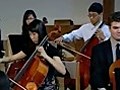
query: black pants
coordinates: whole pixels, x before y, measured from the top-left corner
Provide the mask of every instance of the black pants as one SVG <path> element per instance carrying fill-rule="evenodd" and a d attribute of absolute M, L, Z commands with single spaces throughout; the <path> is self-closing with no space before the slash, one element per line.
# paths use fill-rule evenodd
<path fill-rule="evenodd" d="M 10 84 L 8 76 L 2 71 L 0 71 L 0 90 L 10 90 Z"/>

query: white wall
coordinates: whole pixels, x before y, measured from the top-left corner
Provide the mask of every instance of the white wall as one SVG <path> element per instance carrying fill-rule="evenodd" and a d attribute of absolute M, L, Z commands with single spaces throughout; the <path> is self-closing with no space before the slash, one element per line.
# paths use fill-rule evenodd
<path fill-rule="evenodd" d="M 6 39 L 7 36 L 6 35 L 10 33 L 20 33 L 21 31 L 22 19 L 24 12 L 28 9 L 33 9 L 36 13 L 39 19 L 40 19 L 44 16 L 46 16 L 47 17 L 49 22 L 48 24 L 53 24 L 55 19 L 72 19 L 76 25 L 77 24 L 86 23 L 88 20 L 87 14 L 87 10 L 90 4 L 95 1 L 102 3 L 102 0 L 1 0 L 0 3 L 0 27 L 2 31 L 2 39 Z M 118 0 L 116 0 L 117 4 L 119 4 L 120 1 Z M 118 5 L 117 5 L 116 7 L 116 9 Z"/>
<path fill-rule="evenodd" d="M 115 11 L 120 11 L 120 0 L 115 0 Z"/>

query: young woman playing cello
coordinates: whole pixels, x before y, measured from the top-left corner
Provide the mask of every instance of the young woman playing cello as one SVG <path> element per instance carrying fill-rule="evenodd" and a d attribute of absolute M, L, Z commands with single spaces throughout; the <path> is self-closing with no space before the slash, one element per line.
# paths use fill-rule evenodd
<path fill-rule="evenodd" d="M 12 61 L 20 59 L 26 57 L 30 57 L 32 53 L 33 53 L 36 48 L 37 48 L 39 56 L 44 58 L 47 63 L 48 67 L 49 67 L 47 75 L 43 83 L 39 86 L 38 85 L 38 90 L 57 90 L 58 88 L 58 86 L 56 82 L 56 73 L 58 72 L 64 75 L 66 72 L 64 64 L 62 63 L 60 58 L 59 55 L 58 50 L 56 48 L 46 41 L 44 45 L 42 46 L 38 46 L 39 44 L 47 34 L 46 31 L 45 25 L 42 23 L 43 22 L 37 19 L 34 20 L 34 21 L 29 24 L 28 29 L 29 34 L 30 42 L 29 46 L 25 47 L 18 53 L 10 57 L 6 58 L 7 59 L 2 61 Z"/>

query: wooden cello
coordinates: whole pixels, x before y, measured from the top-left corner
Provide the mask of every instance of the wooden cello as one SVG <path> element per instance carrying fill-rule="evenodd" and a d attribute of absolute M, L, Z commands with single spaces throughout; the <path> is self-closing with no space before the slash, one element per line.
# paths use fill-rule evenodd
<path fill-rule="evenodd" d="M 61 26 L 59 25 L 54 25 L 54 27 L 50 33 L 48 35 L 50 41 L 53 41 L 60 36 L 61 32 Z"/>
<path fill-rule="evenodd" d="M 90 59 L 84 57 L 79 55 L 77 55 L 76 58 L 79 63 L 80 61 L 80 82 L 81 86 L 80 84 L 81 90 L 83 90 L 88 87 L 90 78 Z M 81 49 L 80 48 L 80 53 L 82 53 L 87 56 L 90 57 L 91 57 L 91 52 L 93 47 L 99 43 L 99 41 L 95 34 L 96 33 L 94 33 L 91 38 L 87 41 L 85 43 Z M 101 28 L 104 23 L 105 22 L 102 22 L 97 29 Z"/>
<path fill-rule="evenodd" d="M 91 47 L 85 49 L 86 52 L 79 52 L 73 49 L 70 49 L 69 46 L 64 43 L 60 44 L 59 45 L 63 47 L 65 49 L 76 54 L 76 58 L 77 62 L 80 62 L 80 70 L 79 68 L 80 72 L 79 70 L 80 74 L 80 90 L 84 90 L 89 84 L 90 74 L 90 69 L 89 71 L 90 65 L 90 61 L 91 57 L 90 59 L 91 54 L 91 50 L 93 46 L 93 45 L 91 42 L 89 44 Z M 74 83 L 70 84 L 73 88 L 75 85 L 75 83 L 73 79 L 71 79 L 71 83 L 72 82 Z M 93 44 L 96 45 L 97 44 L 98 40 L 98 38 L 97 40 L 94 36 L 91 38 L 94 38 L 93 41 L 97 43 L 96 44 Z"/>
<path fill-rule="evenodd" d="M 8 75 L 22 86 L 28 89 L 28 90 L 32 90 L 34 89 L 29 89 L 27 88 L 31 88 L 29 87 L 33 85 L 36 87 L 36 86 L 40 86 L 41 84 L 44 80 L 46 75 L 47 75 L 48 71 L 48 66 L 46 62 L 45 63 L 44 58 L 39 57 L 36 52 L 38 51 L 36 50 L 35 50 L 28 60 L 24 63 L 24 61 L 21 66 L 23 67 L 20 68 L 21 67 L 17 67 L 20 71 L 17 70 L 17 72 L 13 74 L 11 74 L 16 71 L 15 68 L 16 68 L 17 64 L 16 62 L 16 67 L 14 64 L 13 68 L 14 67 L 12 70 L 8 71 Z M 52 34 L 53 35 L 54 33 L 54 35 L 58 32 L 54 31 L 56 32 L 49 33 L 49 36 L 46 35 L 39 45 L 40 46 L 44 45 L 45 42 L 49 39 L 53 38 Z M 14 86 L 12 83 L 13 88 L 16 90 L 21 90 L 21 88 L 17 86 Z M 13 70 L 13 72 L 11 71 Z M 38 89 L 35 89 L 36 90 Z"/>
<path fill-rule="evenodd" d="M 81 90 L 85 90 L 83 89 L 87 88 L 88 84 L 89 86 L 90 74 L 90 59 L 86 58 L 83 56 L 77 55 L 76 58 L 77 61 L 80 62 L 80 85 L 81 83 L 80 87 L 81 85 Z M 89 57 L 91 57 L 91 53 L 92 47 L 93 47 L 99 43 L 99 40 L 93 35 L 91 39 L 89 40 L 91 41 L 86 42 L 82 48 L 81 48 L 80 52 Z"/>
<path fill-rule="evenodd" d="M 115 68 L 120 69 L 120 60 L 118 60 L 113 63 L 111 65 L 109 69 L 109 72 L 110 82 L 112 85 L 112 90 L 118 90 L 116 84 L 115 73 L 115 69 L 117 69 Z"/>
<path fill-rule="evenodd" d="M 47 64 L 44 59 L 44 58 L 39 57 L 37 54 L 37 48 L 32 54 L 29 59 L 28 59 L 20 70 L 17 74 L 14 79 L 14 81 L 18 82 L 19 84 L 29 90 L 35 90 L 33 89 L 29 89 L 30 87 L 28 86 L 33 86 L 31 85 L 35 86 L 35 87 L 40 85 L 44 80 L 48 72 L 48 68 L 49 68 Z M 39 45 L 39 46 L 44 45 L 44 44 L 48 39 L 47 34 L 44 39 L 43 39 Z M 13 89 L 18 90 L 22 90 L 20 87 L 16 86 L 15 87 L 12 83 L 13 87 Z"/>

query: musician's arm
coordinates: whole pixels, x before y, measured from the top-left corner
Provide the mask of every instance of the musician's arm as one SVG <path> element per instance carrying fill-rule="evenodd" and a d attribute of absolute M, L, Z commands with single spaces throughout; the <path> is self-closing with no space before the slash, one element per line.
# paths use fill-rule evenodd
<path fill-rule="evenodd" d="M 110 38 L 111 34 L 109 30 L 109 27 L 106 25 L 105 24 L 102 28 L 97 30 L 96 36 L 97 36 L 99 40 L 104 41 L 108 40 Z"/>
<path fill-rule="evenodd" d="M 106 37 L 101 29 L 98 29 L 96 32 L 96 36 L 99 40 L 100 42 L 104 41 L 104 40 Z"/>
<path fill-rule="evenodd" d="M 22 51 L 21 51 L 16 54 L 12 55 L 8 57 L 4 57 L 0 59 L 0 62 L 11 62 L 17 60 L 24 59 L 22 58 L 26 57 L 26 54 Z"/>
<path fill-rule="evenodd" d="M 76 39 L 81 39 L 82 37 L 82 32 L 81 34 L 82 28 L 78 28 L 80 29 L 73 30 L 72 32 L 65 34 L 60 37 L 56 39 L 55 38 L 55 42 L 60 43 L 61 41 L 69 43 L 70 42 L 72 42 Z"/>
<path fill-rule="evenodd" d="M 81 33 L 82 29 L 80 28 L 75 30 L 74 30 L 71 32 L 67 34 L 65 34 L 61 37 L 63 37 L 63 41 L 66 42 L 73 42 L 74 40 L 82 38 L 82 34 Z"/>
<path fill-rule="evenodd" d="M 58 72 L 64 75 L 65 75 L 66 71 L 65 67 L 61 60 L 58 56 L 55 56 L 52 58 L 46 54 L 46 53 L 43 47 L 41 47 L 37 50 L 41 53 L 39 54 L 46 59 Z"/>

